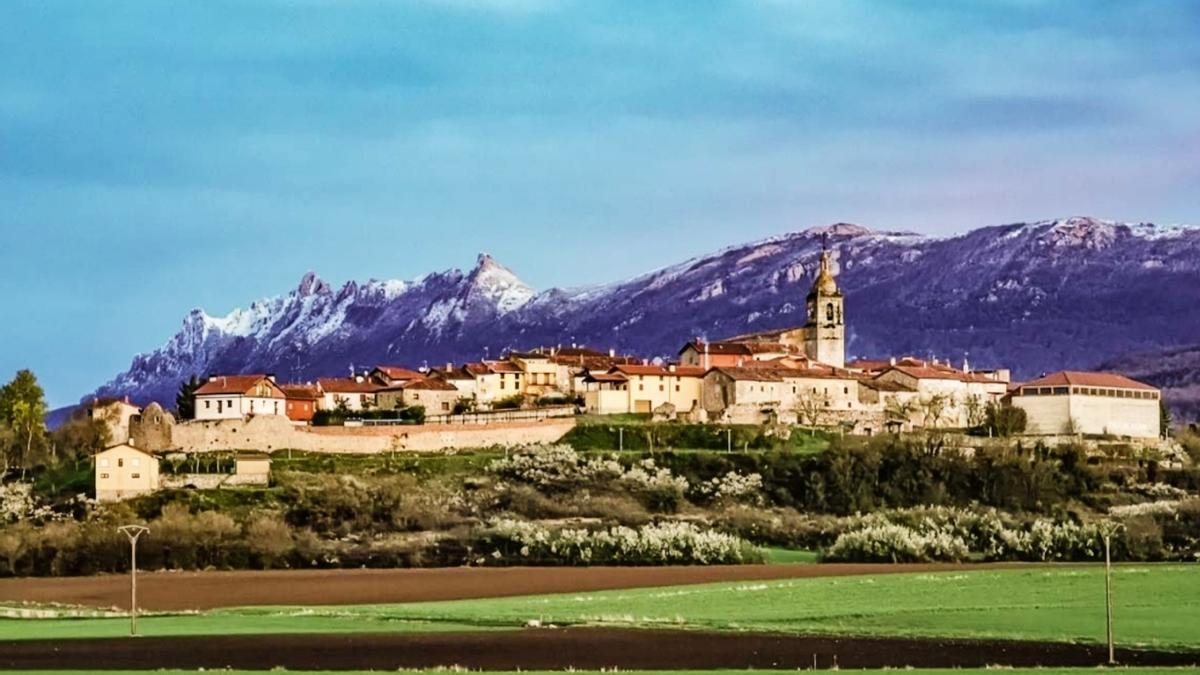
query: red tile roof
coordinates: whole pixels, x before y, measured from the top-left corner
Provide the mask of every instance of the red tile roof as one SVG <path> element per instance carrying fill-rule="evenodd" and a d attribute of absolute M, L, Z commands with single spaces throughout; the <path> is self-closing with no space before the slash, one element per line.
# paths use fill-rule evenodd
<path fill-rule="evenodd" d="M 423 374 L 415 370 L 400 366 L 376 366 L 375 370 L 377 370 L 391 380 L 414 380 L 424 378 Z"/>
<path fill-rule="evenodd" d="M 1033 386 L 1080 386 L 1130 389 L 1147 390 L 1158 390 L 1154 386 L 1140 382 L 1116 373 L 1075 371 L 1059 371 L 1020 385 L 1024 387 Z"/>
<path fill-rule="evenodd" d="M 492 373 L 520 373 L 524 371 L 516 364 L 506 361 L 486 361 L 484 363 Z"/>
<path fill-rule="evenodd" d="M 315 400 L 320 398 L 320 393 L 315 385 L 305 384 L 284 384 L 279 386 L 287 398 L 292 399 Z"/>
<path fill-rule="evenodd" d="M 583 379 L 588 382 L 610 382 L 621 383 L 629 381 L 625 376 L 617 372 L 610 373 L 588 373 Z"/>
<path fill-rule="evenodd" d="M 265 374 L 253 374 L 249 375 L 221 375 L 213 377 L 194 392 L 197 396 L 214 395 L 224 395 L 233 394 L 242 395 L 246 393 L 257 384 L 264 380 L 270 381 Z M 279 388 L 273 383 L 274 388 Z"/>
<path fill-rule="evenodd" d="M 662 365 L 634 364 L 617 364 L 610 370 L 627 375 L 639 375 L 693 377 L 702 377 L 705 372 L 703 368 L 692 366 L 675 366 L 673 371 L 670 366 Z"/>
<path fill-rule="evenodd" d="M 427 378 L 406 383 L 397 388 L 408 390 L 426 390 L 449 391 L 457 391 L 456 387 L 445 380 L 434 378 Z"/>
<path fill-rule="evenodd" d="M 331 393 L 374 393 L 382 389 L 383 386 L 375 382 L 365 379 L 362 381 L 352 378 L 319 378 L 318 382 L 323 392 Z"/>

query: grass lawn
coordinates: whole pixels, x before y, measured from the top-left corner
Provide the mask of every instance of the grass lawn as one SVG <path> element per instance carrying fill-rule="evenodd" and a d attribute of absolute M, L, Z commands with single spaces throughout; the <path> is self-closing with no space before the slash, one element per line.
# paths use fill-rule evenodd
<path fill-rule="evenodd" d="M 766 562 L 773 565 L 780 564 L 809 564 L 818 562 L 819 553 L 817 551 L 798 549 L 790 549 L 775 547 L 763 547 L 763 551 L 766 556 Z"/>
<path fill-rule="evenodd" d="M 1079 675 L 1101 673 L 1140 675 L 1179 675 L 1196 672 L 1196 669 L 1178 668 L 1128 668 L 1118 667 L 1105 669 L 1089 668 L 1006 668 L 1000 671 L 1008 675 Z M 747 670 L 711 670 L 693 671 L 679 670 L 645 671 L 620 671 L 621 675 L 767 675 L 793 673 L 797 671 Z M 906 669 L 901 671 L 879 670 L 853 670 L 843 669 L 839 672 L 869 673 L 902 672 L 906 675 L 954 675 L 960 673 L 995 673 L 996 669 Z M 175 673 L 190 673 L 198 671 L 164 670 L 148 671 L 102 671 L 107 675 L 142 675 L 148 673 L 169 675 Z M 349 675 L 374 673 L 379 671 L 302 671 L 309 675 Z M 96 671 L 5 671 L 35 673 L 39 675 L 85 675 Z M 270 671 L 224 670 L 206 672 L 219 672 L 225 675 L 246 675 L 251 673 L 288 672 L 278 669 Z M 424 670 L 405 671 L 410 675 L 446 675 L 447 670 Z M 522 675 L 562 675 L 565 671 L 522 671 Z M 572 675 L 601 675 L 601 671 L 571 670 Z M 481 675 L 501 675 L 498 673 L 491 674 L 486 671 L 469 671 Z M 500 671 L 506 675 L 509 671 Z"/>
<path fill-rule="evenodd" d="M 139 623 L 145 635 L 225 634 L 366 631 L 411 631 L 518 628 L 531 618 L 545 623 L 806 633 L 1016 639 L 1101 643 L 1104 636 L 1103 570 L 1099 566 L 1066 566 L 729 583 L 522 597 L 405 604 L 299 608 L 273 607 L 220 610 L 201 614 L 144 617 Z M 1200 565 L 1129 565 L 1114 570 L 1116 640 L 1119 645 L 1200 649 Z M 123 635 L 128 622 L 119 618 L 0 619 L 0 634 L 11 639 Z"/>

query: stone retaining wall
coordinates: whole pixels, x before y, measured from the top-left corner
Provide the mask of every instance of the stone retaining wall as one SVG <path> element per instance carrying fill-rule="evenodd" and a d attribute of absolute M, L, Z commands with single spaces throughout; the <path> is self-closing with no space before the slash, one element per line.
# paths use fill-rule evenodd
<path fill-rule="evenodd" d="M 281 416 L 265 415 L 242 420 L 194 421 L 170 425 L 167 433 L 158 425 L 142 437 L 141 442 L 157 445 L 136 445 L 152 451 L 170 449 L 186 452 L 247 450 L 267 452 L 286 449 L 314 452 L 370 454 L 397 451 L 431 451 L 498 446 L 509 447 L 559 441 L 575 424 L 574 418 L 478 425 L 429 425 L 362 427 L 297 427 Z M 139 429 L 131 428 L 131 434 L 138 444 Z"/>

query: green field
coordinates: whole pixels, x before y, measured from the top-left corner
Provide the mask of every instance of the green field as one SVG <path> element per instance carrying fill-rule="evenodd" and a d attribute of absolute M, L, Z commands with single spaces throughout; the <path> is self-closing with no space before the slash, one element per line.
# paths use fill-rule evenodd
<path fill-rule="evenodd" d="M 524 597 L 405 604 L 328 607 L 260 607 L 144 617 L 139 624 L 144 635 L 162 635 L 516 629 L 532 618 L 544 623 L 794 633 L 1018 639 L 1100 643 L 1104 635 L 1103 568 L 1064 565 L 1009 569 L 728 583 Z M 1200 649 L 1200 565 L 1129 565 L 1114 569 L 1116 634 L 1118 645 Z M 50 618 L 0 620 L 0 634 L 11 639 L 119 636 L 127 630 L 127 621 L 120 618 Z"/>
<path fill-rule="evenodd" d="M 1128 673 L 1132 675 L 1181 675 L 1198 671 L 1194 668 L 1106 668 L 1102 670 L 1095 668 L 1004 668 L 1003 673 L 1014 675 L 1083 675 L 1087 673 Z M 785 673 L 797 673 L 793 670 L 621 670 L 621 675 L 781 675 Z M 995 669 L 966 669 L 948 670 L 912 669 L 900 670 L 906 675 L 953 675 L 957 673 L 994 673 Z M 175 673 L 197 673 L 197 670 L 106 670 L 103 675 L 141 675 L 152 673 L 167 675 Z M 27 673 L 39 675 L 87 675 L 95 672 L 88 670 L 10 670 L 5 673 Z M 375 670 L 303 670 L 306 675 L 365 675 L 379 672 Z M 249 675 L 255 673 L 286 673 L 286 670 L 215 670 L 224 675 Z M 563 675 L 567 670 L 521 670 L 522 675 Z M 451 670 L 405 670 L 410 675 L 442 675 L 455 672 Z M 600 670 L 570 670 L 571 675 L 602 675 Z M 886 670 L 853 670 L 841 669 L 842 673 L 886 673 Z M 473 670 L 477 675 L 500 675 L 478 670 Z M 507 675 L 509 671 L 499 671 Z"/>

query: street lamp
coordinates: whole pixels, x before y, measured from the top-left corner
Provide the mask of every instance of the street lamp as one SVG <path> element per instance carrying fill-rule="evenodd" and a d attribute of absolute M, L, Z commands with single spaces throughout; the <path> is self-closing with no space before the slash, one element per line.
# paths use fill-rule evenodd
<path fill-rule="evenodd" d="M 149 528 L 139 525 L 127 525 L 117 528 L 119 532 L 125 534 L 129 540 L 131 549 L 131 597 L 130 620 L 130 636 L 137 636 L 136 622 L 137 612 L 137 572 L 136 551 L 137 541 L 140 536 L 149 532 Z"/>

